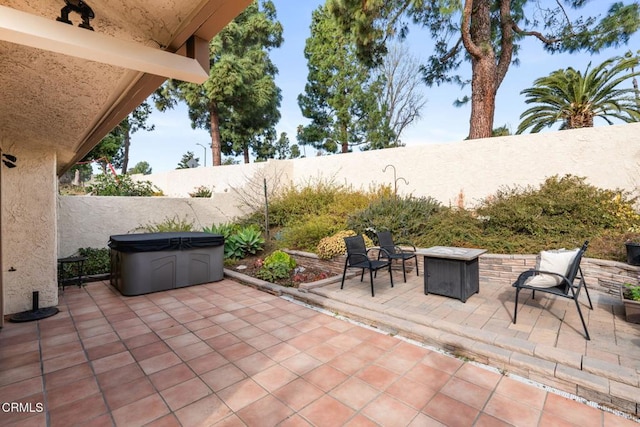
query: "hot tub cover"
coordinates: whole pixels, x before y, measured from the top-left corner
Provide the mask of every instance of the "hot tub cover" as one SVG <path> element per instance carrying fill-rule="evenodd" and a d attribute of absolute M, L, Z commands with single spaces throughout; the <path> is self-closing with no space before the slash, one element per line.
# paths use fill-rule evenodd
<path fill-rule="evenodd" d="M 220 246 L 224 245 L 224 236 L 218 234 L 214 234 L 202 232 L 166 232 L 162 233 L 144 233 L 113 235 L 110 238 L 108 245 L 111 249 L 121 252 L 131 253 L 134 252 L 145 252 L 175 250 L 179 250 Z"/>

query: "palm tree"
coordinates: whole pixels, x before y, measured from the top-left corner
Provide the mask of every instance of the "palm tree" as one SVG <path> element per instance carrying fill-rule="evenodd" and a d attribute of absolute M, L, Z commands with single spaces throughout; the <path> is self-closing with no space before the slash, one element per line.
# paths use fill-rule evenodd
<path fill-rule="evenodd" d="M 530 127 L 532 133 L 536 133 L 546 127 L 550 127 L 557 122 L 561 122 L 560 130 L 587 127 L 593 127 L 594 117 L 600 117 L 611 125 L 615 119 L 628 123 L 640 121 L 640 111 L 634 95 L 634 88 L 624 89 L 617 88 L 621 83 L 640 74 L 633 71 L 633 67 L 638 65 L 638 58 L 629 57 L 625 58 L 617 57 L 605 61 L 591 70 L 589 64 L 584 74 L 572 68 L 558 70 L 545 77 L 534 80 L 534 87 L 526 89 L 520 93 L 527 95 L 526 104 L 535 104 L 520 115 L 521 122 L 516 133 L 520 134 Z"/>

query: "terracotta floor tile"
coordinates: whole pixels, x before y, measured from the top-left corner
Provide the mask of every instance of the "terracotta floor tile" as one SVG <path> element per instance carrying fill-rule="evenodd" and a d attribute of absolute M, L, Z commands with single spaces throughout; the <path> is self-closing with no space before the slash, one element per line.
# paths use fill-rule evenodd
<path fill-rule="evenodd" d="M 212 351 L 208 353 L 190 360 L 187 363 L 195 373 L 200 375 L 204 373 L 220 367 L 230 362 L 220 354 L 212 350 Z"/>
<path fill-rule="evenodd" d="M 83 351 L 83 346 L 80 341 L 73 341 L 71 342 L 55 346 L 46 347 L 42 349 L 42 359 L 44 360 L 57 357 L 71 353 Z M 28 352 L 22 353 L 28 357 L 22 358 L 22 355 L 18 355 L 13 357 L 19 359 L 21 365 L 32 362 L 31 357 L 35 356 L 39 362 L 40 354 L 39 350 L 34 352 Z M 1 363 L 4 369 L 12 367 L 11 363 L 11 358 L 7 359 L 3 359 Z"/>
<path fill-rule="evenodd" d="M 145 427 L 183 427 L 175 415 L 172 413 L 167 415 L 166 415 L 155 420 L 150 423 L 146 424 Z"/>
<path fill-rule="evenodd" d="M 260 425 L 265 426 L 275 426 L 293 414 L 293 410 L 271 395 L 267 395 L 261 399 L 249 405 L 237 412 L 237 416 L 249 426 L 256 426 Z"/>
<path fill-rule="evenodd" d="M 311 427 L 311 424 L 300 416 L 296 414 L 293 414 L 285 420 L 282 421 L 279 425 L 279 427 Z"/>
<path fill-rule="evenodd" d="M 219 391 L 246 378 L 247 376 L 244 372 L 232 364 L 227 364 L 223 366 L 212 370 L 200 376 L 203 381 L 215 392 Z"/>
<path fill-rule="evenodd" d="M 443 371 L 431 367 L 424 364 L 418 364 L 406 373 L 405 377 L 417 382 L 423 383 L 433 390 L 438 390 L 448 382 L 451 377 L 451 375 Z"/>
<path fill-rule="evenodd" d="M 343 427 L 379 427 L 379 424 L 373 421 L 365 416 L 361 414 L 357 414 L 347 422 Z"/>
<path fill-rule="evenodd" d="M 484 406 L 492 392 L 492 391 L 469 382 L 458 378 L 454 376 L 440 389 L 440 392 L 450 397 L 477 409 L 481 410 Z"/>
<path fill-rule="evenodd" d="M 379 424 L 385 426 L 390 426 L 394 425 L 401 426 L 406 426 L 417 416 L 418 410 L 410 407 L 385 393 L 378 397 L 364 408 L 361 413 L 370 418 Z"/>
<path fill-rule="evenodd" d="M 238 343 L 216 350 L 221 354 L 228 360 L 232 362 L 246 357 L 258 351 L 253 347 L 243 342 L 238 342 Z"/>
<path fill-rule="evenodd" d="M 169 347 L 165 342 L 161 341 L 157 341 L 152 343 L 134 348 L 129 351 L 138 363 L 142 361 L 171 351 Z"/>
<path fill-rule="evenodd" d="M 333 427 L 345 424 L 347 420 L 355 414 L 354 410 L 341 403 L 329 395 L 323 395 L 322 397 L 310 404 L 298 413 L 311 422 L 314 426 L 321 427 Z"/>
<path fill-rule="evenodd" d="M 381 393 L 380 391 L 363 381 L 353 377 L 351 377 L 329 392 L 329 394 L 342 403 L 356 410 L 359 410 L 369 403 Z"/>
<path fill-rule="evenodd" d="M 281 365 L 285 367 L 298 375 L 303 375 L 308 372 L 322 364 L 322 362 L 312 357 L 305 353 L 298 353 L 285 360 L 281 362 Z"/>
<path fill-rule="evenodd" d="M 114 332 L 110 332 L 105 334 L 99 335 L 89 338 L 83 339 L 82 344 L 85 349 L 89 349 L 98 346 L 106 344 L 111 342 L 115 342 L 120 341 L 120 337 Z"/>
<path fill-rule="evenodd" d="M 20 426 L 30 424 L 40 419 L 39 417 L 33 417 L 38 413 L 37 411 L 45 407 L 45 398 L 42 392 L 23 397 L 19 401 L 12 399 L 7 402 L 2 402 L 2 405 L 0 415 L 0 423 L 4 426 L 12 424 Z M 12 410 L 10 405 L 7 409 L 7 404 L 11 405 L 11 404 L 16 402 L 23 405 L 26 410 Z"/>
<path fill-rule="evenodd" d="M 375 360 L 375 364 L 385 368 L 391 371 L 402 375 L 412 368 L 417 364 L 420 359 L 414 358 L 402 357 L 402 355 L 397 355 L 395 350 L 380 357 Z"/>
<path fill-rule="evenodd" d="M 78 350 L 49 359 L 43 361 L 42 363 L 43 367 L 42 368 L 44 373 L 49 373 L 72 366 L 78 365 L 83 363 L 87 361 L 86 355 L 84 351 Z M 24 367 L 30 366 L 29 364 Z"/>
<path fill-rule="evenodd" d="M 214 325 L 195 331 L 194 334 L 203 340 L 207 340 L 227 333 L 223 328 L 219 326 L 214 324 Z"/>
<path fill-rule="evenodd" d="M 327 363 L 348 375 L 352 375 L 370 365 L 365 361 L 359 357 L 354 355 L 349 352 L 345 352 L 332 360 Z"/>
<path fill-rule="evenodd" d="M 212 393 L 211 389 L 199 378 L 192 378 L 192 379 L 182 382 L 161 392 L 162 396 L 173 412 L 200 399 Z"/>
<path fill-rule="evenodd" d="M 248 375 L 251 376 L 258 373 L 263 371 L 272 366 L 276 363 L 275 361 L 264 354 L 260 352 L 256 352 L 233 363 Z"/>
<path fill-rule="evenodd" d="M 153 374 L 148 377 L 157 390 L 161 391 L 195 377 L 195 373 L 191 370 L 189 366 L 184 363 L 179 364 Z"/>
<path fill-rule="evenodd" d="M 232 411 L 237 412 L 267 395 L 268 395 L 268 392 L 253 380 L 249 378 L 232 385 L 216 393 Z"/>
<path fill-rule="evenodd" d="M 93 360 L 98 359 L 121 352 L 126 351 L 126 347 L 124 345 L 121 341 L 114 341 L 101 345 L 93 347 L 87 350 L 87 355 L 89 360 Z"/>
<path fill-rule="evenodd" d="M 103 390 L 104 397 L 112 411 L 153 394 L 155 394 L 156 391 L 147 377 L 142 377 L 121 385 L 116 385 Z"/>
<path fill-rule="evenodd" d="M 360 371 L 357 375 L 358 378 L 379 390 L 384 390 L 399 378 L 399 375 L 387 369 L 377 365 L 372 365 Z"/>
<path fill-rule="evenodd" d="M 16 382 L 2 387 L 0 387 L 0 402 L 7 402 L 16 401 L 20 398 L 43 392 L 44 391 L 42 378 L 38 377 L 34 377 L 25 380 Z"/>
<path fill-rule="evenodd" d="M 421 411 L 440 422 L 448 426 L 471 426 L 479 413 L 478 410 L 462 403 L 443 394 L 439 393 L 426 405 L 426 407 Z"/>
<path fill-rule="evenodd" d="M 541 411 L 528 405 L 521 403 L 499 394 L 493 394 L 485 406 L 484 411 L 486 414 L 491 415 L 508 423 L 516 425 L 537 425 L 540 419 Z"/>
<path fill-rule="evenodd" d="M 156 356 L 154 356 L 139 362 L 141 368 L 142 368 L 146 375 L 150 375 L 154 373 L 165 369 L 172 366 L 182 363 L 181 359 L 174 353 L 170 351 Z"/>
<path fill-rule="evenodd" d="M 271 392 L 298 378 L 299 376 L 284 367 L 280 365 L 273 365 L 256 374 L 252 375 L 252 379 L 262 386 L 262 387 Z"/>
<path fill-rule="evenodd" d="M 538 426 L 568 427 L 576 427 L 580 425 L 574 424 L 565 419 L 551 413 L 547 412 L 542 412 Z M 491 427 L 491 425 L 485 424 Z M 510 424 L 505 424 L 506 425 L 512 425 Z M 497 418 L 491 417 L 493 419 Z"/>
<path fill-rule="evenodd" d="M 204 342 L 198 341 L 196 343 L 182 347 L 177 347 L 174 351 L 183 361 L 187 361 L 213 352 L 210 346 Z"/>
<path fill-rule="evenodd" d="M 230 333 L 226 333 L 206 340 L 206 343 L 214 349 L 214 350 L 219 351 L 225 348 L 238 343 L 242 341 L 234 335 Z"/>
<path fill-rule="evenodd" d="M 100 390 L 95 377 L 91 376 L 61 386 L 57 388 L 47 389 L 47 405 L 50 410 L 78 401 L 95 394 L 100 393 Z"/>
<path fill-rule="evenodd" d="M 386 389 L 385 392 L 391 395 L 400 401 L 416 409 L 422 409 L 437 392 L 437 391 L 427 386 L 426 384 L 411 380 L 405 377 L 402 377 Z"/>
<path fill-rule="evenodd" d="M 342 349 L 346 351 L 351 349 L 362 343 L 363 341 L 355 337 L 345 334 L 340 334 L 326 341 L 326 343 L 338 348 Z"/>
<path fill-rule="evenodd" d="M 156 393 L 112 411 L 112 414 L 116 424 L 124 426 L 141 426 L 152 421 L 168 414 L 169 409 L 158 394 Z"/>
<path fill-rule="evenodd" d="M 487 389 L 494 389 L 502 377 L 499 373 L 494 372 L 482 367 L 466 363 L 459 368 L 454 375 L 457 377 L 478 385 Z"/>
<path fill-rule="evenodd" d="M 606 412 L 602 413 L 604 418 L 603 425 L 605 427 L 635 427 L 639 426 L 637 422 L 629 419 L 626 419 L 620 416 Z"/>
<path fill-rule="evenodd" d="M 304 378 L 309 382 L 315 385 L 326 392 L 332 389 L 346 380 L 348 376 L 342 372 L 328 365 L 322 365 L 304 375 Z"/>
<path fill-rule="evenodd" d="M 0 387 L 4 386 L 31 378 L 35 377 L 39 377 L 41 374 L 41 370 L 40 363 L 34 363 L 27 365 L 18 367 L 6 370 L 0 370 Z"/>
<path fill-rule="evenodd" d="M 60 407 L 49 411 L 50 422 L 49 427 L 67 427 L 73 425 L 78 425 L 95 418 L 107 412 L 107 408 L 101 394 L 96 394 Z"/>
<path fill-rule="evenodd" d="M 424 356 L 423 363 L 429 366 L 451 374 L 455 373 L 464 363 L 462 360 L 433 351 Z"/>
<path fill-rule="evenodd" d="M 352 348 L 347 351 L 352 354 L 359 357 L 367 363 L 371 363 L 375 361 L 386 353 L 386 350 L 371 344 L 367 342 L 363 342 L 358 344 Z"/>
<path fill-rule="evenodd" d="M 319 360 L 325 363 L 337 357 L 345 351 L 326 343 L 322 343 L 306 350 L 306 353 Z"/>
<path fill-rule="evenodd" d="M 129 351 L 124 351 L 119 353 L 111 355 L 98 359 L 92 361 L 91 363 L 96 374 L 99 374 L 134 363 L 136 362 Z"/>
<path fill-rule="evenodd" d="M 261 351 L 266 355 L 275 361 L 280 362 L 300 353 L 300 350 L 299 350 L 285 342 L 282 342 L 266 349 Z"/>
<path fill-rule="evenodd" d="M 110 370 L 97 375 L 97 379 L 102 389 L 124 384 L 137 379 L 143 377 L 144 373 L 137 363 L 133 363 L 128 365 Z"/>
<path fill-rule="evenodd" d="M 275 396 L 288 406 L 297 411 L 304 407 L 312 401 L 317 399 L 324 394 L 320 389 L 301 378 L 298 378 L 274 391 L 273 394 Z"/>
<path fill-rule="evenodd" d="M 263 334 L 250 338 L 246 338 L 245 342 L 260 351 L 276 345 L 282 343 L 282 340 L 268 333 L 261 333 Z"/>
<path fill-rule="evenodd" d="M 117 331 L 118 335 L 124 340 L 143 335 L 145 335 L 152 332 L 149 326 L 142 324 L 123 329 Z"/>
<path fill-rule="evenodd" d="M 153 332 L 149 332 L 147 333 L 128 338 L 123 340 L 124 343 L 130 350 L 136 348 L 149 344 L 159 341 L 161 339 Z"/>
<path fill-rule="evenodd" d="M 503 395 L 509 398 L 537 409 L 542 409 L 544 405 L 547 396 L 547 392 L 541 389 L 507 377 L 502 377 L 495 390 L 495 392 Z"/>
<path fill-rule="evenodd" d="M 215 395 L 210 395 L 174 412 L 182 426 L 203 426 L 216 425 L 219 421 L 224 419 L 232 414 L 231 409 L 225 405 L 219 397 Z"/>
<path fill-rule="evenodd" d="M 176 336 L 168 339 L 164 342 L 170 347 L 175 350 L 175 349 L 201 342 L 201 339 L 195 335 L 191 332 L 185 334 Z"/>
<path fill-rule="evenodd" d="M 483 413 L 481 413 L 473 427 L 512 427 L 513 425 L 491 416 Z M 548 422 L 542 419 L 538 425 L 542 427 L 545 426 L 562 427 L 562 424 L 555 423 L 555 420 L 548 420 Z"/>
<path fill-rule="evenodd" d="M 282 341 L 286 341 L 296 337 L 302 334 L 302 332 L 290 326 L 285 326 L 271 331 L 267 331 L 276 337 L 282 340 Z"/>
<path fill-rule="evenodd" d="M 577 402 L 552 393 L 548 393 L 543 409 L 548 412 L 582 427 L 595 426 L 600 426 L 602 422 L 602 412 L 594 408 L 581 404 Z"/>

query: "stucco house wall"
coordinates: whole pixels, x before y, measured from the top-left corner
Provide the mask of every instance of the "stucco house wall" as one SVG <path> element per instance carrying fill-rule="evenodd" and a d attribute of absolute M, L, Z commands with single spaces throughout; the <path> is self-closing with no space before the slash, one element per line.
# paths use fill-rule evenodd
<path fill-rule="evenodd" d="M 4 305 L 5 315 L 32 309 L 32 292 L 39 291 L 39 304 L 41 308 L 58 305 L 56 262 L 57 245 L 56 196 L 57 191 L 56 160 L 54 151 L 42 149 L 30 149 L 21 144 L 4 144 L 3 151 L 17 157 L 17 166 L 10 169 L 2 166 L 2 238 Z"/>

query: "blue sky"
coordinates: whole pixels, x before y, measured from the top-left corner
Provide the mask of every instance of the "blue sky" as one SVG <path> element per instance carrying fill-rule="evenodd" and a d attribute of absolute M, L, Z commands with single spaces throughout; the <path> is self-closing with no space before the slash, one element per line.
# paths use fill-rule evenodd
<path fill-rule="evenodd" d="M 294 144 L 297 125 L 307 123 L 297 104 L 297 97 L 303 91 L 307 76 L 307 67 L 303 52 L 306 38 L 310 35 L 311 12 L 325 2 L 320 0 L 273 0 L 284 29 L 284 42 L 280 49 L 273 50 L 270 56 L 280 71 L 276 81 L 282 92 L 281 119 L 277 127 L 278 134 L 285 131 Z M 519 123 L 519 115 L 527 108 L 520 91 L 531 86 L 534 80 L 560 68 L 572 67 L 583 71 L 591 60 L 595 65 L 610 57 L 622 54 L 630 49 L 636 51 L 640 48 L 640 35 L 635 34 L 628 46 L 618 49 L 609 49 L 598 55 L 580 54 L 562 54 L 550 55 L 543 50 L 540 44 L 531 39 L 523 45 L 520 55 L 520 65 L 511 67 L 498 92 L 496 106 L 494 128 L 506 124 L 514 133 Z M 210 137 L 207 131 L 191 128 L 186 108 L 182 105 L 175 109 L 164 113 L 154 111 L 150 119 L 155 125 L 155 130 L 151 132 L 140 131 L 133 135 L 130 156 L 130 167 L 143 160 L 148 162 L 156 173 L 174 169 L 184 153 L 191 150 L 204 163 L 204 148 L 199 145 L 209 146 Z M 428 99 L 421 118 L 405 131 L 401 140 L 408 145 L 455 142 L 464 139 L 468 132 L 470 106 L 459 108 L 453 106 L 454 100 L 470 93 L 454 85 L 445 85 L 430 88 L 423 85 L 422 89 Z M 416 57 L 426 59 L 431 40 L 427 32 L 419 29 L 412 29 L 406 42 Z M 614 0 L 592 0 L 582 15 L 604 13 Z M 459 72 L 470 77 L 470 64 L 463 64 Z M 206 154 L 207 167 L 211 165 L 210 149 Z M 605 123 L 596 121 L 596 126 Z M 307 147 L 307 155 L 312 151 Z"/>

